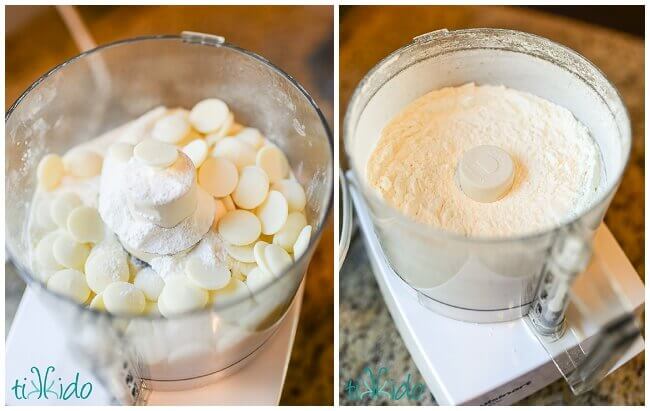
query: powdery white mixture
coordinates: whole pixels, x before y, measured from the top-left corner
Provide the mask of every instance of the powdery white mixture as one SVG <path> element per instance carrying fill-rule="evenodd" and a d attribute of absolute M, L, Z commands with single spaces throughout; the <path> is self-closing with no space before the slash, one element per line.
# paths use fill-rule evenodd
<path fill-rule="evenodd" d="M 598 148 L 586 128 L 566 109 L 533 95 L 499 86 L 469 84 L 445 88 L 428 93 L 412 102 L 387 124 L 367 163 L 367 179 L 386 201 L 417 221 L 466 236 L 495 237 L 522 235 L 547 229 L 583 211 L 594 200 L 600 181 L 600 160 Z M 465 151 L 479 145 L 495 145 L 509 153 L 515 164 L 515 176 L 512 188 L 504 197 L 494 203 L 480 203 L 469 198 L 458 187 L 455 176 L 457 164 Z"/>
<path fill-rule="evenodd" d="M 206 266 L 225 265 L 230 268 L 231 263 L 228 257 L 223 239 L 215 232 L 209 231 L 201 240 L 199 243 L 187 252 L 183 252 L 173 255 L 165 255 L 152 258 L 149 263 L 152 268 L 157 273 L 164 279 L 173 275 L 183 275 L 184 265 L 188 258 L 197 256 Z"/>

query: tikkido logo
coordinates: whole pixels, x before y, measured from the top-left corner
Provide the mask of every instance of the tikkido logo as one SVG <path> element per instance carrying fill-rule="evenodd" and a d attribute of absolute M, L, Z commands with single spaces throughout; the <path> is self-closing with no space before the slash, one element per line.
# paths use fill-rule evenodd
<path fill-rule="evenodd" d="M 30 370 L 31 376 L 20 379 L 16 379 L 14 384 L 11 389 L 15 398 L 18 400 L 49 399 L 68 400 L 72 398 L 81 399 L 86 399 L 91 395 L 93 388 L 91 382 L 80 383 L 80 375 L 78 371 L 70 382 L 64 382 L 62 378 L 55 376 L 55 367 L 51 365 L 44 369 L 44 373 L 40 368 L 33 366 Z"/>

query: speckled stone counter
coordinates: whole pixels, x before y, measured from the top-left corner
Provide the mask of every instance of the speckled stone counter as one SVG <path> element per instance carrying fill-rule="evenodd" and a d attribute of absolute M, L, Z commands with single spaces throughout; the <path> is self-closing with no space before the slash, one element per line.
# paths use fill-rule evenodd
<path fill-rule="evenodd" d="M 580 22 L 525 9 L 502 7 L 354 7 L 341 18 L 340 45 L 340 109 L 343 114 L 354 88 L 365 74 L 386 55 L 410 41 L 413 36 L 443 28 L 454 29 L 477 27 L 499 27 L 531 32 L 552 39 L 576 50 L 599 66 L 620 91 L 631 116 L 633 131 L 633 145 L 631 159 L 620 187 L 606 216 L 606 222 L 640 276 L 644 280 L 644 43 L 642 39 Z M 350 246 L 349 253 L 340 275 L 340 328 L 339 339 L 340 359 L 339 398 L 341 404 L 385 404 L 387 400 L 349 400 L 345 388 L 349 378 L 358 378 L 366 367 L 384 366 L 391 370 L 391 378 L 399 380 L 410 374 L 412 382 L 423 382 L 392 320 L 370 269 L 362 241 L 358 233 Z M 645 368 L 644 355 L 640 354 L 604 380 L 591 392 L 578 396 L 573 396 L 564 381 L 558 381 L 520 402 L 521 405 L 639 405 L 645 403 L 644 390 Z M 395 404 L 435 404 L 435 400 L 428 391 L 417 400 L 402 399 Z"/>

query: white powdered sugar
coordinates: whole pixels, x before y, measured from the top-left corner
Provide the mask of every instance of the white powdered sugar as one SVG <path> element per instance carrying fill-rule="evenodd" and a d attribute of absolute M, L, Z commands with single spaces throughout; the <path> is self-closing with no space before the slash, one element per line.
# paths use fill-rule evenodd
<path fill-rule="evenodd" d="M 173 275 L 184 275 L 185 263 L 191 257 L 198 256 L 206 266 L 228 266 L 227 254 L 224 243 L 220 236 L 215 232 L 209 231 L 197 245 L 188 252 L 179 253 L 175 255 L 155 257 L 149 263 L 153 270 L 157 272 L 164 280 Z"/>
<path fill-rule="evenodd" d="M 413 101 L 385 126 L 367 164 L 367 178 L 386 201 L 417 221 L 466 236 L 497 237 L 527 234 L 550 228 L 573 217 L 591 205 L 601 184 L 599 151 L 588 130 L 566 109 L 533 95 L 499 86 L 476 86 L 470 83 L 460 87 L 452 87 L 434 91 Z M 514 182 L 509 192 L 498 201 L 487 203 L 473 201 L 458 188 L 455 176 L 458 162 L 464 152 L 479 145 L 494 145 L 506 151 L 516 164 Z"/>
<path fill-rule="evenodd" d="M 154 204 L 165 204 L 182 196 L 189 191 L 195 178 L 195 172 L 191 161 L 188 156 L 179 151 L 179 160 L 169 167 L 162 170 L 158 170 L 141 163 L 137 158 L 133 157 L 128 161 L 129 177 L 126 183 L 129 196 L 136 201 L 144 201 Z"/>
<path fill-rule="evenodd" d="M 129 204 L 126 187 L 128 179 L 132 178 L 129 172 L 128 163 L 106 162 L 102 171 L 101 186 L 99 198 L 99 212 L 103 220 L 118 236 L 121 242 L 128 248 L 147 253 L 160 255 L 175 254 L 184 250 L 199 242 L 210 227 L 215 214 L 215 206 L 214 199 L 202 189 L 198 188 L 198 202 L 196 211 L 177 225 L 171 228 L 164 228 L 144 219 L 134 216 L 131 208 L 125 205 Z M 204 231 L 201 227 L 208 227 Z"/>

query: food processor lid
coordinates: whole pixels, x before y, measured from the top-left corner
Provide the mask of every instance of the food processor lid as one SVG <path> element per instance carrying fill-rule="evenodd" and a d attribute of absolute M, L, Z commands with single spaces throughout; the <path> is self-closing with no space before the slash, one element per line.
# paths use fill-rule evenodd
<path fill-rule="evenodd" d="M 343 170 L 339 167 L 339 250 L 339 254 L 338 265 L 340 269 L 344 262 L 348 251 L 352 236 L 354 227 L 354 223 L 353 219 L 354 209 L 349 191 L 348 182 Z"/>

